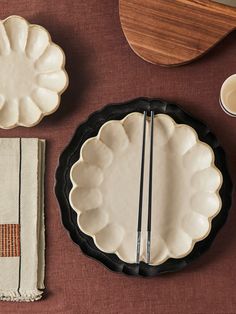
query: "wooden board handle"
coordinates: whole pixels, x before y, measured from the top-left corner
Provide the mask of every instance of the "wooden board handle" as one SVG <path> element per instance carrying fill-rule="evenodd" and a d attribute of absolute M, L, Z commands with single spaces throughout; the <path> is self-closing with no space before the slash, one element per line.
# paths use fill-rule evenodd
<path fill-rule="evenodd" d="M 120 0 L 119 4 L 121 25 L 124 32 L 125 36 L 134 52 L 147 61 L 157 64 L 171 66 L 184 64 L 192 61 L 203 55 L 220 41 L 236 27 L 236 8 L 227 6 L 208 0 Z"/>

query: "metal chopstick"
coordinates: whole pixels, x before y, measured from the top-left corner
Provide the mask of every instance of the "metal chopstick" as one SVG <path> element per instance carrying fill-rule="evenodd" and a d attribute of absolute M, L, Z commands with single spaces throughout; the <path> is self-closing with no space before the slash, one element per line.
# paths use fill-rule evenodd
<path fill-rule="evenodd" d="M 149 179 L 148 198 L 148 212 L 147 231 L 147 263 L 150 264 L 151 252 L 151 227 L 152 207 L 152 186 L 153 166 L 153 147 L 154 127 L 154 111 L 151 111 L 151 120 L 150 139 L 150 151 L 149 170 Z"/>
<path fill-rule="evenodd" d="M 141 165 L 140 184 L 139 203 L 138 217 L 137 234 L 137 239 L 136 258 L 136 263 L 139 263 L 140 259 L 140 250 L 141 238 L 142 218 L 143 197 L 143 191 L 144 173 L 145 153 L 146 132 L 146 121 L 147 113 L 148 112 L 144 111 L 143 124 L 143 130 L 142 149 Z"/>

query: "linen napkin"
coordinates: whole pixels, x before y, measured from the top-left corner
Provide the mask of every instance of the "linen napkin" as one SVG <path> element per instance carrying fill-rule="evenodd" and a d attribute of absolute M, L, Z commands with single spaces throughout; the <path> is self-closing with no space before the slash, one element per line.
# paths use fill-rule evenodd
<path fill-rule="evenodd" d="M 1 138 L 0 141 L 0 300 L 13 301 L 32 301 L 40 299 L 42 295 L 44 287 L 44 251 L 45 247 L 44 232 L 44 202 L 43 195 L 44 193 L 43 184 L 45 156 L 45 141 L 40 139 L 18 138 Z"/>

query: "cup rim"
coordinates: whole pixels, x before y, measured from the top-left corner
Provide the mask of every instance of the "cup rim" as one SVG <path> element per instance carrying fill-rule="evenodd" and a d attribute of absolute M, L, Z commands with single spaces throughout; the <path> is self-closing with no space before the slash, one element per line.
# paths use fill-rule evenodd
<path fill-rule="evenodd" d="M 222 110 L 228 115 L 232 117 L 236 117 L 236 111 L 235 114 L 227 110 L 224 106 L 221 100 L 221 98 L 219 98 L 219 103 L 221 107 Z"/>
<path fill-rule="evenodd" d="M 223 90 L 228 82 L 232 77 L 235 77 L 236 80 L 236 74 L 233 74 L 231 75 L 225 79 L 221 87 L 220 92 L 219 102 L 222 109 L 225 113 L 232 117 L 236 117 L 236 111 L 234 112 L 230 111 L 224 103 L 222 99 Z M 235 91 L 236 89 L 236 82 L 235 84 Z"/>

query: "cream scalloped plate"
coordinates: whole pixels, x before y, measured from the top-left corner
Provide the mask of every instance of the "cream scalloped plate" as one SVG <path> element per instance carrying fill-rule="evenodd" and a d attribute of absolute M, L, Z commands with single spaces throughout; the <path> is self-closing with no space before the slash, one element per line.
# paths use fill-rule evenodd
<path fill-rule="evenodd" d="M 165 114 L 156 114 L 154 121 L 153 207 L 152 212 L 151 259 L 151 265 L 159 265 L 170 258 L 182 258 L 191 252 L 196 242 L 206 238 L 210 231 L 212 218 L 217 215 L 221 208 L 221 200 L 219 193 L 222 182 L 222 175 L 214 163 L 214 154 L 210 146 L 200 141 L 194 129 L 184 124 L 176 124 L 172 118 Z M 131 113 L 122 120 L 106 122 L 101 128 L 97 136 L 88 139 L 82 146 L 80 159 L 72 166 L 70 176 L 73 186 L 70 192 L 70 204 L 77 214 L 79 228 L 86 234 L 92 237 L 97 247 L 101 250 L 108 253 L 114 253 L 122 260 L 128 263 L 136 263 L 136 236 L 138 213 L 140 170 L 143 121 L 143 115 L 139 113 Z M 144 193 L 141 248 L 140 260 L 146 262 L 146 243 L 148 176 L 149 149 L 146 144 L 146 159 L 144 178 Z M 149 143 L 150 130 L 150 121 L 147 125 L 146 143 Z"/>
<path fill-rule="evenodd" d="M 11 16 L 0 22 L 0 120 L 0 127 L 7 129 L 13 128 L 19 126 L 31 127 L 39 123 L 43 117 L 56 111 L 60 103 L 60 96 L 67 87 L 68 83 L 68 77 L 64 67 L 65 65 L 65 57 L 61 48 L 52 42 L 51 38 L 47 30 L 38 25 L 30 24 L 23 18 L 18 16 Z"/>

